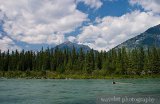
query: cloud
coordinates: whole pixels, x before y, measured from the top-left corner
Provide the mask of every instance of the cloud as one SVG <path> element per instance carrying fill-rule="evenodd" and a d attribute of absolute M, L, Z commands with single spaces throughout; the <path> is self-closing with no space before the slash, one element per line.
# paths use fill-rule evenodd
<path fill-rule="evenodd" d="M 3 37 L 1 37 L 0 40 L 0 46 L 1 44 L 0 49 L 1 51 L 5 51 L 9 49 L 10 50 L 17 50 L 15 49 L 20 50 L 22 49 L 16 45 L 13 40 L 9 38 L 6 36 Z"/>
<path fill-rule="evenodd" d="M 160 16 L 158 15 L 156 15 L 151 12 L 147 12 L 133 11 L 133 12 L 125 14 L 119 17 L 106 16 L 106 17 L 99 19 L 101 18 L 96 19 L 97 23 L 96 25 L 91 24 L 82 28 L 82 32 L 77 36 L 77 40 L 80 44 L 81 43 L 88 45 L 93 48 L 99 50 L 108 50 L 125 41 L 143 32 L 147 29 L 155 25 L 160 24 Z"/>
<path fill-rule="evenodd" d="M 86 5 L 90 6 L 90 8 L 95 9 L 93 8 L 97 9 L 101 7 L 103 3 L 102 4 L 101 0 L 77 0 L 78 4 L 80 2 L 82 2 Z"/>
<path fill-rule="evenodd" d="M 76 38 L 75 36 L 70 36 L 66 38 L 68 39 L 68 40 L 72 42 L 75 42 Z"/>
<path fill-rule="evenodd" d="M 102 0 L 64 0 L 63 2 L 60 0 L 0 0 L 0 20 L 4 20 L 3 29 L 7 34 L 9 36 L 5 36 L 0 33 L 0 45 L 1 43 L 0 49 L 4 50 L 9 49 L 16 49 L 16 48 L 20 49 L 13 40 L 20 41 L 31 45 L 36 44 L 46 44 L 53 45 L 61 43 L 67 40 L 74 42 L 82 43 L 88 45 L 94 49 L 103 50 L 108 50 L 125 41 L 126 40 L 131 38 L 143 32 L 150 27 L 151 27 L 160 23 L 160 8 L 159 4 L 160 4 L 159 0 L 129 0 L 129 3 L 134 6 L 135 5 L 140 5 L 146 11 L 142 12 L 138 11 L 139 10 L 130 12 L 118 17 L 108 16 L 101 18 L 96 18 L 94 23 L 89 23 L 88 26 L 83 26 L 83 22 L 88 21 L 88 15 L 77 9 L 77 4 L 81 2 L 93 9 L 99 9 L 103 4 Z M 65 34 L 68 34 L 73 31 L 82 26 L 80 35 L 74 36 L 65 36 Z M 108 0 L 111 1 L 117 1 L 115 0 Z M 1 30 L 2 25 L 0 29 Z"/>
<path fill-rule="evenodd" d="M 64 0 L 63 2 L 60 0 L 10 0 L 0 0 L 0 10 L 2 10 L 6 15 L 8 19 L 6 20 L 4 25 L 3 26 L 4 29 L 10 37 L 16 40 L 19 40 L 27 43 L 34 44 L 38 43 L 39 44 L 43 43 L 52 44 L 58 44 L 64 41 L 64 34 L 68 33 L 72 31 L 76 28 L 80 26 L 83 22 L 87 20 L 87 15 L 76 9 L 76 4 L 74 0 Z"/>
<path fill-rule="evenodd" d="M 156 13 L 160 13 L 160 0 L 130 0 L 130 4 L 133 5 L 138 5 L 143 6 L 141 7 L 145 9 L 143 10 L 150 11 Z"/>

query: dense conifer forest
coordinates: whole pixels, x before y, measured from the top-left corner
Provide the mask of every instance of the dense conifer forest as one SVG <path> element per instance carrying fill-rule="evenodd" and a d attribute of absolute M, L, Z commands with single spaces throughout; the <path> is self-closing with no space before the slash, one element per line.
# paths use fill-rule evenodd
<path fill-rule="evenodd" d="M 73 50 L 70 51 L 66 49 L 62 51 L 58 49 L 58 47 L 55 49 L 49 49 L 49 48 L 45 50 L 42 48 L 40 52 L 26 51 L 22 50 L 21 52 L 17 51 L 18 50 L 10 52 L 9 50 L 6 52 L 1 52 L 0 50 L 0 70 L 1 72 L 12 71 L 25 71 L 23 72 L 30 71 L 51 71 L 59 73 L 72 72 L 74 73 L 79 72 L 83 72 L 89 74 L 91 74 L 101 72 L 102 74 L 109 75 L 113 74 L 122 75 L 133 75 L 160 74 L 160 49 L 155 47 L 149 48 L 144 50 L 143 48 L 138 48 L 131 50 L 127 50 L 127 49 L 123 47 L 122 49 L 113 49 L 108 52 L 102 51 L 101 52 L 95 51 L 93 49 L 87 52 L 83 52 L 82 48 L 79 52 L 76 52 L 75 48 L 73 46 Z"/>

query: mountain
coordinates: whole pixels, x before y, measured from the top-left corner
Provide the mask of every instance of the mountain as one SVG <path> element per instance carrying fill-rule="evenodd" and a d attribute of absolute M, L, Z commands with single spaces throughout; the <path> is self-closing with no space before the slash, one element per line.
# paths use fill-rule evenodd
<path fill-rule="evenodd" d="M 88 46 L 81 44 L 73 43 L 69 41 L 67 41 L 63 43 L 58 45 L 52 49 L 56 49 L 58 46 L 58 49 L 63 50 L 68 49 L 70 52 L 73 48 L 74 47 L 77 53 L 78 52 L 79 52 L 82 47 L 82 49 L 85 53 L 86 52 L 92 49 Z"/>
<path fill-rule="evenodd" d="M 160 24 L 158 25 L 157 25 L 153 27 L 150 28 L 143 33 L 141 33 L 141 34 L 130 39 L 126 41 L 115 47 L 115 49 L 122 48 L 122 47 L 126 47 L 128 49 L 132 49 L 140 47 L 142 47 L 146 49 L 147 47 L 151 47 L 155 46 L 156 47 L 160 47 Z"/>

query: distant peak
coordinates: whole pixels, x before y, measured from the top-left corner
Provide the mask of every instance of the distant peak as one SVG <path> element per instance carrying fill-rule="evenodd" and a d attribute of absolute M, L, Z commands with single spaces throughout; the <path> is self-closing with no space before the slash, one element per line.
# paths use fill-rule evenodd
<path fill-rule="evenodd" d="M 160 28 L 160 24 L 156 25 L 152 27 L 148 28 L 150 29 L 155 28 Z"/>
<path fill-rule="evenodd" d="M 152 33 L 157 34 L 155 33 L 159 34 L 160 32 L 160 24 L 157 25 L 150 28 L 145 31 L 147 33 L 154 34 Z"/>
<path fill-rule="evenodd" d="M 71 44 L 73 42 L 69 41 L 66 41 L 62 44 Z"/>
<path fill-rule="evenodd" d="M 159 24 L 157 25 L 155 26 L 159 28 L 160 28 L 160 24 Z"/>

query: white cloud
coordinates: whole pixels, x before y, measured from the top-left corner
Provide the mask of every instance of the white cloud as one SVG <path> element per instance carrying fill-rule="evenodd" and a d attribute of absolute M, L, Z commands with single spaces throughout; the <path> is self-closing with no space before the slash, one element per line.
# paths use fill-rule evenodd
<path fill-rule="evenodd" d="M 101 0 L 77 0 L 77 2 L 82 2 L 87 5 L 91 7 L 92 8 L 93 8 L 97 9 L 101 7 L 103 3 L 102 4 Z"/>
<path fill-rule="evenodd" d="M 83 22 L 87 20 L 87 15 L 76 9 L 76 2 L 73 0 L 64 0 L 63 2 L 60 0 L 0 0 L 0 9 L 7 15 L 8 19 L 5 23 L 4 25 L 4 29 L 8 34 L 11 38 L 25 42 L 33 44 L 37 43 L 58 44 L 64 41 L 64 34 L 72 31 L 76 28 L 80 26 Z"/>
<path fill-rule="evenodd" d="M 0 49 L 1 51 L 5 51 L 9 49 L 9 50 L 13 50 L 18 49 L 16 50 L 21 50 L 21 48 L 15 45 L 14 41 L 6 36 L 5 36 L 1 38 L 0 39 Z"/>
<path fill-rule="evenodd" d="M 107 16 L 101 19 L 102 20 L 98 19 L 98 21 L 96 25 L 90 25 L 82 28 L 82 33 L 77 36 L 77 40 L 78 42 L 86 44 L 95 49 L 102 50 L 100 49 L 107 50 L 108 50 L 125 41 L 126 40 L 138 35 L 143 32 L 147 29 L 155 25 L 160 24 L 160 17 L 159 15 L 155 15 L 151 12 L 147 12 L 133 11 L 133 12 L 125 14 L 119 17 L 115 17 Z"/>
<path fill-rule="evenodd" d="M 75 42 L 76 38 L 77 37 L 71 36 L 67 37 L 68 40 L 72 42 Z"/>
<path fill-rule="evenodd" d="M 143 8 L 147 11 L 151 11 L 155 13 L 160 13 L 160 0 L 130 0 L 130 4 L 133 5 L 137 4 L 138 5 L 142 6 L 142 8 Z"/>
<path fill-rule="evenodd" d="M 77 9 L 77 3 L 82 2 L 86 5 L 93 9 L 97 9 L 101 7 L 103 3 L 101 0 L 64 0 L 63 2 L 60 0 L 0 0 L 0 20 L 4 19 L 5 15 L 9 18 L 5 18 L 5 24 L 3 25 L 5 30 L 9 36 L 15 40 L 25 42 L 31 44 L 39 44 L 43 43 L 48 44 L 58 44 L 64 42 L 66 39 L 70 41 L 75 42 L 86 44 L 95 49 L 102 50 L 108 50 L 125 41 L 126 40 L 131 38 L 139 34 L 149 28 L 160 23 L 160 15 L 157 14 L 160 12 L 159 0 L 130 0 L 130 4 L 134 5 L 137 4 L 141 6 L 147 11 L 143 12 L 137 11 L 130 12 L 132 13 L 127 13 L 119 17 L 107 16 L 103 18 L 96 18 L 95 23 L 88 24 L 88 26 L 82 26 L 82 32 L 77 36 L 69 36 L 65 38 L 64 34 L 69 33 L 74 30 L 78 27 L 82 25 L 83 22 L 88 20 L 87 15 Z M 0 45 L 1 43 L 0 49 L 4 50 L 9 49 L 14 49 L 19 48 L 14 42 L 14 41 L 7 37 L 0 34 Z M 110 0 L 108 1 L 114 1 Z"/>

